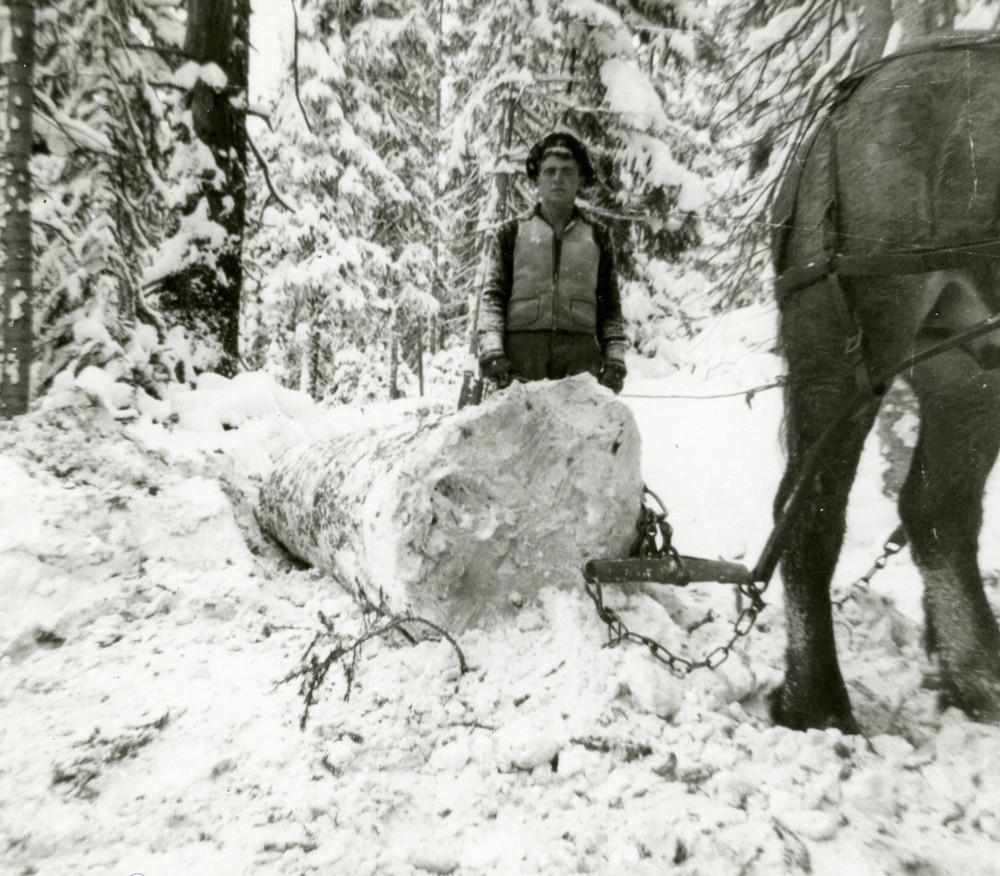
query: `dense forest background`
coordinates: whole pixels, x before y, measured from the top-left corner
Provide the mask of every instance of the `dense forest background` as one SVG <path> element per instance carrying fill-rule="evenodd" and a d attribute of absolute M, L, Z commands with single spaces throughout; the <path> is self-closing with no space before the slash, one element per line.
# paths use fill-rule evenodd
<path fill-rule="evenodd" d="M 150 413 L 171 384 L 191 384 L 204 372 L 263 371 L 322 402 L 350 402 L 421 394 L 429 381 L 453 381 L 466 365 L 485 248 L 497 224 L 532 203 L 522 161 L 535 139 L 557 127 L 577 133 L 594 156 L 599 181 L 584 193 L 583 204 L 614 230 L 633 352 L 654 368 L 675 368 L 670 339 L 696 333 L 707 317 L 768 295 L 767 218 L 772 185 L 836 79 L 897 47 L 946 27 L 995 29 L 1000 11 L 997 0 L 805 0 L 296 0 L 290 44 L 251 46 L 251 0 L 7 0 L 0 13 L 5 191 L 1 412 L 15 416 L 53 387 L 75 382 L 102 386 L 114 407 Z M 260 105 L 248 99 L 249 70 L 255 63 L 281 68 Z"/>

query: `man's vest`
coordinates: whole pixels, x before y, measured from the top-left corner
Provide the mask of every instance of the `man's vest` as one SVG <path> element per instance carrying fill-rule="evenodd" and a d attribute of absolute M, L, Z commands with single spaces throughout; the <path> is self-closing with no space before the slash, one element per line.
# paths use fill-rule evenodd
<path fill-rule="evenodd" d="M 580 217 L 574 218 L 564 231 L 560 246 L 551 226 L 536 213 L 519 221 L 513 256 L 512 286 L 507 313 L 506 331 L 560 330 L 594 334 L 596 330 L 596 292 L 600 251 L 594 237 L 592 226 Z"/>

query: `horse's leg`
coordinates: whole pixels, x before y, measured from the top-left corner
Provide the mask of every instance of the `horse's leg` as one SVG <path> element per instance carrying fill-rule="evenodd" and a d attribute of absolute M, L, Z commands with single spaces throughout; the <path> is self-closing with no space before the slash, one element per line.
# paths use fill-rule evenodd
<path fill-rule="evenodd" d="M 956 349 L 916 367 L 909 378 L 921 405 L 921 430 L 910 471 L 900 496 L 900 514 L 910 539 L 913 557 L 923 576 L 928 648 L 939 653 L 944 703 L 956 705 L 974 718 L 1000 720 L 1000 634 L 984 591 L 977 558 L 984 486 L 1000 449 L 1000 371 L 982 369 L 973 357 Z"/>
<path fill-rule="evenodd" d="M 837 727 L 845 732 L 858 732 L 837 659 L 829 588 L 845 532 L 847 501 L 866 434 L 871 428 L 877 406 L 873 405 L 833 435 L 823 454 L 821 467 L 804 485 L 805 495 L 801 510 L 792 518 L 781 561 L 787 625 L 786 677 L 772 699 L 773 720 L 794 729 Z M 843 351 L 851 326 L 845 317 L 844 304 L 824 285 L 794 295 L 782 314 L 781 338 L 789 370 L 785 394 L 785 424 L 789 461 L 775 505 L 778 512 L 796 481 L 809 451 L 856 395 L 855 377 Z"/>

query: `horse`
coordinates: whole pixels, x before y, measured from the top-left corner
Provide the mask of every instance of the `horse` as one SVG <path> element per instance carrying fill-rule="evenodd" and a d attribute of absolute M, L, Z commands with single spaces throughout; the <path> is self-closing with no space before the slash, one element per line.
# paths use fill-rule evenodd
<path fill-rule="evenodd" d="M 777 278 L 780 344 L 787 367 L 783 406 L 787 464 L 774 503 L 779 515 L 794 492 L 800 494 L 780 551 L 787 629 L 785 677 L 770 699 L 773 720 L 792 729 L 837 728 L 846 733 L 859 732 L 837 657 L 829 587 L 844 537 L 848 498 L 866 436 L 874 422 L 883 386 L 871 385 L 875 375 L 896 373 L 900 361 L 919 404 L 920 428 L 910 468 L 897 507 L 915 565 L 923 578 L 924 645 L 939 663 L 941 706 L 956 706 L 978 721 L 1000 721 L 1000 633 L 985 593 L 977 557 L 986 481 L 1000 450 L 1000 329 L 965 341 L 962 333 L 1000 311 L 1000 144 L 1000 39 L 952 37 L 898 51 L 842 82 L 784 170 L 772 206 L 772 260 Z M 821 442 L 821 465 L 807 471 L 807 460 Z M 871 394 L 872 403 L 850 408 L 861 392 Z"/>

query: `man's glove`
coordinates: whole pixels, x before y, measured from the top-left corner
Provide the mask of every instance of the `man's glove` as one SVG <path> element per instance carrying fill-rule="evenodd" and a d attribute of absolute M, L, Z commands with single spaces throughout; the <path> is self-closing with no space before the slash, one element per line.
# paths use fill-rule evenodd
<path fill-rule="evenodd" d="M 513 381 L 511 361 L 502 353 L 492 352 L 482 356 L 479 361 L 480 370 L 484 377 L 494 382 L 499 389 L 507 388 Z"/>
<path fill-rule="evenodd" d="M 615 340 L 607 343 L 604 349 L 604 363 L 598 379 L 600 384 L 610 389 L 617 395 L 622 391 L 627 371 L 624 360 L 628 342 Z"/>
<path fill-rule="evenodd" d="M 622 391 L 627 373 L 626 366 L 621 362 L 614 360 L 607 360 L 604 364 L 598 379 L 600 384 L 610 389 L 617 395 Z"/>

